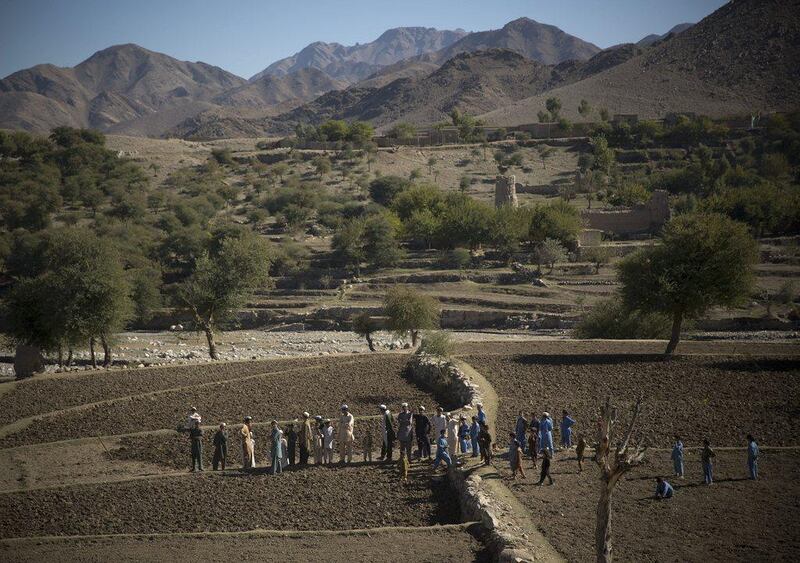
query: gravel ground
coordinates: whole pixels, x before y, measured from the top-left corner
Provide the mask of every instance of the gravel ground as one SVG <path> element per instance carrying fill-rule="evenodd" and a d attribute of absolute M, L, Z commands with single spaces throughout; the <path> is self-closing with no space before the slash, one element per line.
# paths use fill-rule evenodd
<path fill-rule="evenodd" d="M 676 433 L 681 435 L 687 445 L 696 445 L 707 435 L 715 444 L 728 446 L 743 445 L 745 435 L 750 431 L 765 445 L 797 445 L 800 426 L 800 363 L 797 357 L 688 356 L 665 360 L 661 356 L 581 354 L 561 355 L 543 353 L 534 355 L 470 355 L 463 358 L 488 379 L 501 399 L 498 417 L 499 436 L 506 436 L 513 426 L 517 414 L 521 409 L 528 418 L 531 412 L 549 411 L 553 415 L 556 429 L 563 409 L 568 409 L 577 421 L 574 431 L 593 432 L 599 402 L 610 394 L 620 408 L 621 417 L 626 415 L 635 397 L 642 395 L 645 400 L 638 430 L 652 446 L 668 447 Z"/>
<path fill-rule="evenodd" d="M 64 535 L 222 531 L 244 531 L 257 528 L 282 530 L 351 529 L 390 526 L 424 526 L 459 522 L 458 498 L 441 479 L 414 478 L 407 484 L 400 484 L 395 466 L 353 466 L 342 468 L 309 468 L 298 471 L 288 471 L 276 476 L 261 474 L 201 474 L 136 480 L 111 484 L 82 485 L 0 495 L 0 538 L 51 535 Z"/>
<path fill-rule="evenodd" d="M 347 402 L 354 415 L 376 414 L 376 405 L 386 403 L 395 413 L 404 400 L 412 404 L 424 404 L 431 408 L 436 404 L 432 396 L 408 382 L 402 375 L 408 357 L 400 354 L 384 354 L 300 369 L 290 372 L 268 374 L 243 381 L 222 382 L 214 385 L 121 399 L 114 402 L 50 416 L 0 440 L 0 448 L 91 436 L 114 435 L 161 429 L 172 429 L 184 420 L 188 405 L 196 406 L 208 425 L 220 422 L 237 423 L 248 413 L 258 422 L 274 419 L 286 420 L 296 417 L 305 410 L 335 418 L 342 402 Z M 233 364 L 248 372 L 248 364 Z M 124 383 L 119 383 L 123 388 L 117 394 L 124 394 Z"/>
<path fill-rule="evenodd" d="M 653 450 L 647 454 L 647 464 L 633 470 L 616 487 L 613 499 L 612 542 L 615 560 L 626 561 L 692 562 L 725 561 L 800 561 L 800 536 L 797 529 L 800 516 L 800 451 L 762 451 L 759 470 L 761 480 L 754 482 L 746 479 L 746 455 L 744 451 L 717 451 L 714 486 L 709 487 L 699 484 L 703 476 L 697 450 L 686 453 L 686 480 L 672 480 L 669 452 Z M 554 486 L 535 486 L 538 474 L 526 459 L 524 467 L 529 472 L 526 479 L 508 482 L 512 491 L 538 520 L 540 528 L 551 543 L 571 562 L 594 561 L 594 525 L 600 473 L 591 460 L 584 463 L 584 473 L 578 473 L 574 452 L 556 454 L 551 473 L 555 480 Z M 655 486 L 654 479 L 660 474 L 666 477 L 677 491 L 671 500 L 657 501 L 652 498 Z M 502 475 L 507 478 L 511 475 L 505 463 L 498 463 Z"/>
<path fill-rule="evenodd" d="M 167 561 L 209 561 L 213 562 L 246 561 L 264 561 L 278 554 L 281 562 L 297 562 L 322 561 L 348 563 L 370 563 L 389 560 L 386 554 L 402 554 L 403 561 L 425 563 L 488 563 L 491 559 L 482 546 L 467 530 L 447 528 L 428 528 L 417 530 L 394 530 L 348 535 L 299 534 L 286 537 L 276 537 L 259 535 L 198 537 L 128 537 L 84 540 L 43 540 L 34 542 L 0 542 L 0 559 L 22 563 L 38 563 L 42 561 L 82 562 L 89 561 L 144 562 L 160 563 Z"/>

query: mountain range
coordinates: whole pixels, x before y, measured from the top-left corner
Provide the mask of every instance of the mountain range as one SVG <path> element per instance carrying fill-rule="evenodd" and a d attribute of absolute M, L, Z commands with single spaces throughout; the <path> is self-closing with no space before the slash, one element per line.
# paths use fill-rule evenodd
<path fill-rule="evenodd" d="M 331 118 L 368 120 L 380 128 L 402 120 L 426 124 L 442 119 L 454 108 L 483 116 L 488 123 L 506 126 L 535 121 L 547 97 L 559 96 L 567 118 L 578 119 L 576 108 L 582 99 L 616 113 L 637 113 L 650 118 L 672 111 L 692 111 L 713 115 L 796 108 L 799 100 L 800 47 L 799 0 L 734 0 L 695 25 L 681 24 L 663 35 L 650 35 L 634 44 L 623 44 L 604 50 L 554 27 L 526 18 L 516 19 L 499 29 L 472 33 L 416 27 L 390 29 L 370 43 L 350 46 L 316 41 L 292 56 L 276 61 L 248 80 L 202 62 L 186 62 L 130 44 L 108 47 L 71 69 L 42 64 L 15 73 L 0 81 L 0 127 L 46 131 L 57 125 L 95 128 L 111 133 L 196 138 L 261 135 L 286 132 L 299 122 L 316 123 Z"/>

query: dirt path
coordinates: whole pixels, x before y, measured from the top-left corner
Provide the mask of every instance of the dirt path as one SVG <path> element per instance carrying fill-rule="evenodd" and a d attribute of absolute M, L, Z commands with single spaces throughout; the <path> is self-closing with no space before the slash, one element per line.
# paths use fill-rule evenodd
<path fill-rule="evenodd" d="M 500 511 L 500 516 L 512 525 L 517 535 L 525 539 L 527 550 L 534 554 L 541 561 L 561 562 L 565 560 L 551 544 L 543 536 L 530 513 L 508 488 L 495 468 L 491 466 L 485 466 L 478 461 L 466 457 L 465 470 L 480 476 L 488 494 L 492 497 Z M 486 378 L 471 366 L 462 360 L 455 360 L 456 365 L 476 384 L 483 399 L 483 407 L 486 412 L 490 427 L 495 433 L 494 438 L 497 444 L 498 437 L 496 433 L 496 419 L 499 406 L 499 398 L 491 385 Z"/>

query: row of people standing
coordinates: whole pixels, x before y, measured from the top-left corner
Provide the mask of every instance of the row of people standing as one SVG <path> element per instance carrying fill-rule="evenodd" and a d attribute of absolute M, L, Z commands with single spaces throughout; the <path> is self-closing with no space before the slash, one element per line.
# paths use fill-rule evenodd
<path fill-rule="evenodd" d="M 491 457 L 491 436 L 486 425 L 486 415 L 481 404 L 470 425 L 464 415 L 459 416 L 444 412 L 440 406 L 436 414 L 429 418 L 423 405 L 418 408 L 417 413 L 412 413 L 407 403 L 403 403 L 396 420 L 386 405 L 380 404 L 381 422 L 381 451 L 379 460 L 392 461 L 394 442 L 399 441 L 401 456 L 410 462 L 413 457 L 413 443 L 417 446 L 416 455 L 419 460 L 431 460 L 432 432 L 437 439 L 445 437 L 447 458 L 448 467 L 452 462 L 451 452 L 471 453 L 475 457 L 482 456 L 488 464 Z M 331 420 L 304 412 L 301 422 L 291 422 L 284 431 L 274 419 L 270 424 L 269 443 L 269 464 L 273 473 L 279 473 L 288 465 L 294 465 L 298 452 L 300 465 L 307 465 L 313 455 L 315 464 L 333 464 L 334 440 L 338 443 L 340 463 L 352 463 L 355 443 L 355 420 L 347 405 L 340 406 L 341 413 L 335 428 Z M 256 439 L 252 417 L 246 416 L 237 434 L 241 449 L 243 470 L 250 470 L 256 467 Z M 202 470 L 202 443 L 204 432 L 200 426 L 202 419 L 196 409 L 192 406 L 185 427 L 191 441 L 192 471 Z M 212 463 L 215 470 L 226 466 L 228 442 L 228 432 L 225 423 L 221 423 L 213 437 L 214 453 Z M 362 443 L 365 461 L 372 461 L 373 440 L 370 433 L 366 431 Z"/>

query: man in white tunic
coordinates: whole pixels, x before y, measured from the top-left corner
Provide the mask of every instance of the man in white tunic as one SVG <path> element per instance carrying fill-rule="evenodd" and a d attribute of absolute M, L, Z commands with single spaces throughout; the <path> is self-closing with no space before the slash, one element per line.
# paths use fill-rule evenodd
<path fill-rule="evenodd" d="M 339 463 L 351 463 L 352 459 L 354 443 L 354 417 L 349 411 L 348 405 L 344 404 L 341 407 L 341 414 L 339 420 L 338 430 L 339 452 Z"/>

